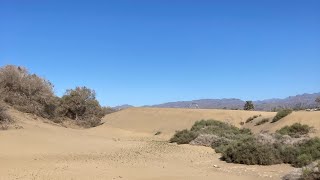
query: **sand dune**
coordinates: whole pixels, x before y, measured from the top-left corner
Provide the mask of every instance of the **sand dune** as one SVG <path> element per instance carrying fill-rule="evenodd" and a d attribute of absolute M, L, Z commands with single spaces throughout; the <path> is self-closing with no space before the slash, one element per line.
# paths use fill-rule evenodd
<path fill-rule="evenodd" d="M 290 125 L 297 122 L 315 127 L 315 133 L 320 136 L 319 130 L 320 126 L 320 112 L 308 112 L 304 111 L 294 112 L 280 121 L 273 123 L 267 123 L 259 126 L 255 126 L 256 122 L 264 118 L 268 118 L 272 119 L 276 114 L 275 112 L 248 111 L 234 110 L 197 109 L 184 109 L 162 108 L 130 108 L 107 116 L 104 118 L 105 126 L 110 126 L 128 130 L 138 132 L 154 133 L 160 131 L 166 135 L 171 136 L 176 130 L 187 129 L 191 127 L 196 121 L 203 119 L 213 119 L 218 120 L 232 124 L 238 127 L 241 127 L 240 123 L 255 115 L 262 115 L 250 123 L 244 125 L 244 127 L 252 129 L 254 132 L 267 131 L 273 132 L 286 125 Z"/>
<path fill-rule="evenodd" d="M 179 179 L 241 179 L 278 179 L 292 169 L 289 165 L 261 166 L 249 166 L 233 164 L 228 164 L 219 160 L 220 155 L 215 153 L 211 148 L 184 145 L 180 146 L 167 143 L 168 137 L 177 130 L 191 127 L 194 122 L 200 119 L 215 119 L 225 121 L 238 126 L 249 117 L 258 114 L 267 117 L 272 117 L 276 113 L 216 110 L 168 109 L 146 108 L 135 108 L 124 110 L 104 117 L 104 124 L 98 127 L 89 129 L 74 129 L 62 127 L 54 124 L 47 120 L 13 110 L 9 113 L 15 118 L 16 124 L 23 127 L 23 129 L 0 131 L 0 179 L 135 179 L 170 179 L 174 180 Z M 305 122 L 320 128 L 318 120 L 320 116 L 319 112 L 296 112 L 278 123 L 252 128 L 257 131 L 264 128 L 272 131 L 282 126 L 296 122 Z M 159 136 L 153 136 L 156 131 L 164 132 Z"/>

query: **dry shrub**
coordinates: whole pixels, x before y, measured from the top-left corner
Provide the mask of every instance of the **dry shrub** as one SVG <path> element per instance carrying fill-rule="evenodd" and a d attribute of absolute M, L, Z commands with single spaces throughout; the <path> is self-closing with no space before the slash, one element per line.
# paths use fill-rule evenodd
<path fill-rule="evenodd" d="M 269 120 L 268 118 L 263 118 L 263 119 L 257 122 L 256 125 L 257 126 L 264 124 L 270 121 Z"/>
<path fill-rule="evenodd" d="M 0 104 L 0 130 L 7 130 L 9 128 L 8 124 L 9 124 L 13 121 L 11 117 L 9 115 L 6 110 L 6 108 L 1 102 Z"/>
<path fill-rule="evenodd" d="M 57 99 L 54 95 L 53 90 L 53 85 L 49 81 L 39 77 L 34 74 L 30 74 L 26 68 L 8 65 L 0 68 L 0 91 L 2 95 L 2 99 L 7 103 L 11 105 L 21 111 L 38 115 L 47 118 L 53 118 L 55 115 L 55 109 L 57 105 Z"/>
<path fill-rule="evenodd" d="M 105 115 L 105 111 L 104 110 L 96 99 L 96 96 L 95 91 L 90 89 L 86 87 L 77 87 L 74 89 L 67 90 L 66 94 L 61 98 L 61 107 L 60 112 L 62 115 L 74 120 L 76 120 L 79 125 L 86 127 L 93 127 L 98 126 L 101 122 L 101 118 Z"/>
<path fill-rule="evenodd" d="M 2 104 L 0 102 L 0 124 L 2 124 L 12 122 L 12 118 L 10 117 L 6 111 L 6 107 Z"/>

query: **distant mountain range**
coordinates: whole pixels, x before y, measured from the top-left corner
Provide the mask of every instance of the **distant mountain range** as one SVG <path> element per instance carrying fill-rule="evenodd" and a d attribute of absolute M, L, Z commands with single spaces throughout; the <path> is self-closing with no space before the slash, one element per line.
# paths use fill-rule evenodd
<path fill-rule="evenodd" d="M 291 96 L 284 99 L 270 99 L 258 101 L 253 101 L 256 110 L 269 111 L 276 109 L 284 108 L 299 109 L 313 108 L 317 106 L 315 99 L 320 96 L 320 93 L 315 93 L 311 94 L 303 94 L 295 96 Z M 243 109 L 245 101 L 239 99 L 232 98 L 228 99 L 204 99 L 188 101 L 169 102 L 167 103 L 148 106 L 143 106 L 146 107 L 172 108 L 188 108 L 211 109 Z M 125 105 L 121 106 L 116 107 L 115 108 L 119 109 L 119 107 L 122 109 L 130 107 L 134 107 L 130 105 Z"/>
<path fill-rule="evenodd" d="M 118 106 L 112 107 L 112 108 L 118 110 L 125 109 L 129 108 L 134 107 L 134 106 L 126 104 Z"/>

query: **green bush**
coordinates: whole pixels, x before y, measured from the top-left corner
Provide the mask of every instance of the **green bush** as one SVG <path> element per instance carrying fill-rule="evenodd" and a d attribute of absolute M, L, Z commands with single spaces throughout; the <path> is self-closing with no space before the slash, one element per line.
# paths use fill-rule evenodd
<path fill-rule="evenodd" d="M 277 151 L 279 151 L 281 158 L 282 162 L 284 163 L 291 164 L 295 163 L 299 154 L 299 151 L 297 147 L 292 145 L 279 144 L 275 144 L 274 146 Z"/>
<path fill-rule="evenodd" d="M 241 129 L 234 126 L 220 121 L 214 120 L 200 120 L 202 121 L 198 121 L 192 126 L 191 131 L 195 132 L 199 134 L 208 134 L 217 135 L 217 136 L 226 138 L 233 139 L 237 137 L 238 135 L 243 134 L 252 134 L 251 130 L 249 129 Z"/>
<path fill-rule="evenodd" d="M 284 135 L 288 135 L 295 138 L 302 137 L 300 136 L 307 135 L 309 133 L 312 128 L 313 127 L 311 127 L 307 125 L 303 125 L 299 123 L 296 123 L 290 126 L 286 126 L 282 128 L 281 129 L 276 131 L 278 133 Z"/>
<path fill-rule="evenodd" d="M 174 142 L 178 144 L 188 144 L 198 136 L 198 133 L 191 131 L 184 129 L 186 130 L 178 131 L 176 132 L 174 136 L 170 139 L 170 143 L 174 143 Z"/>
<path fill-rule="evenodd" d="M 230 144 L 226 147 L 222 153 L 222 159 L 230 163 L 235 163 L 251 165 L 270 165 L 274 164 L 281 163 L 280 154 L 279 152 L 274 149 L 272 145 L 268 144 L 264 144 L 258 143 L 258 142 L 255 138 L 249 137 L 251 138 L 247 138 L 236 141 Z"/>
<path fill-rule="evenodd" d="M 285 109 L 280 111 L 279 111 L 274 118 L 273 117 L 272 123 L 276 122 L 292 113 L 292 110 L 290 109 Z"/>
<path fill-rule="evenodd" d="M 320 159 L 320 139 L 318 138 L 312 138 L 300 144 L 292 145 L 288 145 L 278 144 L 276 145 L 276 149 L 280 152 L 282 161 L 284 163 L 288 163 L 296 167 L 301 167 L 309 164 L 314 161 L 318 159 Z"/>
<path fill-rule="evenodd" d="M 266 123 L 270 121 L 269 120 L 268 118 L 265 118 L 261 120 L 256 123 L 256 126 L 258 126 Z"/>
<path fill-rule="evenodd" d="M 311 155 L 309 154 L 302 154 L 298 156 L 294 165 L 297 167 L 302 167 L 310 164 L 311 162 L 312 164 L 313 159 Z"/>

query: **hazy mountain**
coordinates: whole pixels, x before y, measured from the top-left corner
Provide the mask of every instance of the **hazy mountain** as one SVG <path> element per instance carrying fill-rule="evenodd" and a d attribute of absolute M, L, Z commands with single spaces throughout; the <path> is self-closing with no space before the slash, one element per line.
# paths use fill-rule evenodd
<path fill-rule="evenodd" d="M 134 106 L 126 104 L 122 105 L 113 107 L 113 109 L 118 110 L 126 109 L 129 108 L 134 107 Z"/>
<path fill-rule="evenodd" d="M 276 108 L 291 108 L 296 109 L 311 108 L 316 107 L 315 99 L 320 96 L 320 93 L 315 93 L 313 94 L 304 94 L 295 96 L 291 96 L 284 99 L 270 99 L 258 101 L 254 101 L 255 109 L 258 110 L 270 111 Z M 150 107 L 173 108 L 191 108 L 214 109 L 243 109 L 245 101 L 238 99 L 230 98 L 232 99 L 204 99 L 189 101 L 184 101 L 172 102 L 161 104 L 149 106 L 146 107 Z"/>

